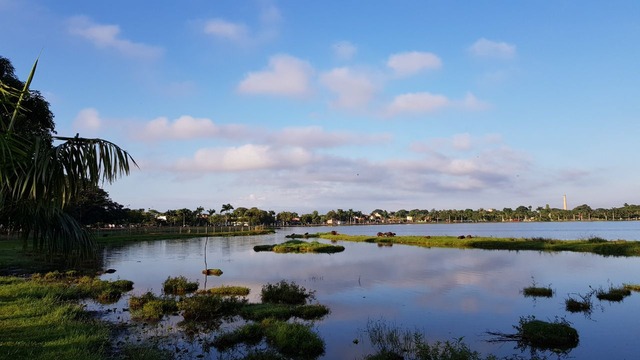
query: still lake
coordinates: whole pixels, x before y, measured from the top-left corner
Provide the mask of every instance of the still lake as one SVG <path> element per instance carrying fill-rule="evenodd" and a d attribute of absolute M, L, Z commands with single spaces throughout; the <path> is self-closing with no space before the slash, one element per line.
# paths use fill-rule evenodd
<path fill-rule="evenodd" d="M 326 343 L 325 359 L 360 359 L 373 352 L 363 334 L 368 322 L 381 320 L 404 329 L 421 331 L 429 341 L 462 339 L 473 349 L 485 354 L 505 356 L 521 353 L 514 343 L 490 343 L 487 331 L 512 333 L 521 317 L 532 316 L 542 320 L 567 319 L 579 332 L 580 344 L 567 355 L 575 359 L 637 359 L 637 338 L 640 333 L 640 293 L 634 293 L 620 302 L 601 301 L 593 297 L 594 311 L 590 316 L 565 311 L 565 300 L 570 296 L 585 295 L 592 289 L 640 283 L 640 258 L 605 257 L 597 255 L 564 252 L 552 253 L 425 248 L 397 245 L 382 247 L 368 243 L 338 242 L 346 248 L 344 252 L 335 254 L 281 254 L 253 251 L 253 245 L 283 243 L 287 234 L 335 230 L 339 233 L 373 235 L 380 231 L 391 231 L 399 235 L 464 235 L 504 237 L 537 237 L 561 239 L 583 239 L 597 236 L 606 239 L 640 240 L 640 221 L 620 222 L 510 223 L 397 225 L 286 228 L 269 235 L 225 238 L 218 237 L 140 242 L 123 247 L 105 249 L 105 266 L 118 270 L 113 274 L 103 275 L 103 279 L 126 279 L 134 281 L 133 294 L 139 295 L 150 290 L 160 295 L 163 281 L 168 277 L 182 275 L 206 288 L 222 285 L 240 285 L 252 289 L 248 300 L 258 302 L 262 285 L 283 280 L 292 281 L 314 291 L 318 302 L 329 307 L 332 313 L 313 325 Z M 189 347 L 189 353 L 181 353 L 182 359 L 201 355 L 213 359 L 219 358 L 214 349 L 205 353 L 196 343 L 190 343 L 181 336 L 178 327 L 166 325 L 176 320 L 169 319 L 164 325 L 146 332 L 146 336 L 159 335 L 168 348 Z M 527 298 L 521 290 L 534 282 L 541 286 L 550 286 L 554 291 L 553 298 Z M 112 320 L 126 321 L 129 314 L 121 309 L 128 307 L 126 297 L 110 307 L 116 311 L 103 316 Z M 220 277 L 206 277 L 200 273 L 204 269 L 205 243 L 208 268 L 221 268 L 225 273 Z M 526 349 L 522 356 L 529 357 Z"/>

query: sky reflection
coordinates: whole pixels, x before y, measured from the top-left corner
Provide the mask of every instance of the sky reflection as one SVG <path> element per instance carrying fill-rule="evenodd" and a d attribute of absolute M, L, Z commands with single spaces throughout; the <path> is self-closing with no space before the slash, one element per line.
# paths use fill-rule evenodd
<path fill-rule="evenodd" d="M 610 358 L 633 358 L 635 339 L 629 334 L 638 333 L 640 326 L 628 313 L 638 308 L 640 295 L 634 294 L 620 303 L 605 303 L 588 319 L 581 314 L 569 314 L 564 309 L 564 301 L 569 294 L 586 293 L 589 289 L 625 283 L 640 283 L 640 262 L 635 258 L 608 258 L 591 254 L 520 252 L 423 248 L 407 246 L 378 247 L 374 244 L 339 242 L 347 249 L 339 254 L 280 254 L 252 251 L 255 245 L 285 241 L 284 235 L 291 233 L 290 229 L 275 235 L 262 237 L 173 240 L 138 243 L 106 252 L 106 266 L 117 270 L 116 274 L 104 275 L 105 279 L 123 278 L 134 281 L 136 294 L 151 290 L 159 294 L 162 282 L 168 277 L 182 275 L 199 282 L 204 289 L 204 249 L 207 242 L 207 267 L 223 269 L 222 277 L 207 277 L 207 287 L 223 285 L 241 285 L 251 288 L 250 301 L 258 301 L 262 285 L 283 280 L 293 281 L 316 292 L 317 301 L 330 307 L 331 315 L 315 324 L 327 344 L 326 359 L 360 358 L 370 350 L 365 342 L 353 343 L 362 333 L 369 320 L 385 319 L 400 326 L 424 332 L 429 340 L 448 340 L 462 337 L 473 349 L 498 355 L 514 354 L 511 344 L 488 344 L 485 331 L 511 332 L 522 316 L 532 315 L 544 320 L 564 317 L 575 325 L 581 336 L 580 344 L 570 355 L 580 359 L 596 359 L 608 353 Z M 520 291 L 534 281 L 541 286 L 550 285 L 556 292 L 553 298 L 525 298 Z"/>

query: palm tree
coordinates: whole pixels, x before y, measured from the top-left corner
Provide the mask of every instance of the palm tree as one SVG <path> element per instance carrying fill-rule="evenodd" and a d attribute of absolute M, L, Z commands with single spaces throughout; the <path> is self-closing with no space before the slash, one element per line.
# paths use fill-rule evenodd
<path fill-rule="evenodd" d="M 4 68 L 0 75 L 0 164 L 0 223 L 8 229 L 22 234 L 25 250 L 29 244 L 28 239 L 32 238 L 32 248 L 51 255 L 59 253 L 70 255 L 91 256 L 94 252 L 94 243 L 89 234 L 64 208 L 85 186 L 96 186 L 104 182 L 110 183 L 119 177 L 129 173 L 131 164 L 137 166 L 134 160 L 125 150 L 106 140 L 81 138 L 78 134 L 74 137 L 57 136 L 52 129 L 45 131 L 40 127 L 39 119 L 33 119 L 37 115 L 29 104 L 36 103 L 46 108 L 46 113 L 50 115 L 47 103 L 35 92 L 30 91 L 29 87 L 37 66 L 36 60 L 26 83 L 20 83 L 13 75 L 13 69 L 7 59 L 0 58 Z"/>
<path fill-rule="evenodd" d="M 223 204 L 221 209 L 221 213 L 225 213 L 225 225 L 228 225 L 228 212 L 234 209 L 234 208 L 230 203 L 228 204 Z"/>

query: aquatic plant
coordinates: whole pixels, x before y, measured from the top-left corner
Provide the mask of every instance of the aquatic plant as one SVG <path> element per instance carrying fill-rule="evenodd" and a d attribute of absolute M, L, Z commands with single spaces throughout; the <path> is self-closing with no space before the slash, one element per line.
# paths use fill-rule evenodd
<path fill-rule="evenodd" d="M 215 276 L 221 276 L 223 273 L 224 272 L 220 269 L 216 268 L 214 269 L 206 269 L 202 271 L 202 273 L 208 276 L 212 275 Z"/>
<path fill-rule="evenodd" d="M 164 281 L 163 286 L 163 292 L 166 294 L 179 295 L 183 295 L 187 293 L 193 292 L 197 290 L 199 286 L 198 282 L 190 282 L 186 277 L 182 276 L 176 277 L 169 277 Z"/>
<path fill-rule="evenodd" d="M 640 292 L 640 284 L 623 284 L 623 288 L 631 291 Z"/>
<path fill-rule="evenodd" d="M 553 291 L 550 286 L 550 285 L 546 287 L 541 287 L 536 283 L 535 279 L 532 278 L 532 285 L 523 289 L 522 291 L 525 297 L 552 297 L 553 295 Z"/>
<path fill-rule="evenodd" d="M 534 316 L 520 318 L 519 324 L 516 328 L 521 341 L 527 345 L 538 348 L 547 349 L 557 349 L 566 350 L 574 348 L 579 344 L 579 336 L 577 330 L 571 326 L 569 322 L 564 319 L 558 318 L 551 322 L 537 320 Z"/>
<path fill-rule="evenodd" d="M 129 307 L 133 319 L 140 320 L 159 321 L 164 315 L 177 312 L 178 308 L 175 299 L 158 297 L 151 292 L 147 292 L 140 296 L 131 296 L 129 299 Z"/>
<path fill-rule="evenodd" d="M 345 250 L 344 246 L 327 244 L 321 243 L 316 241 L 308 242 L 300 240 L 290 240 L 280 244 L 266 245 L 260 245 L 254 246 L 254 251 L 258 252 L 265 251 L 272 251 L 278 253 L 334 253 L 341 252 Z"/>
<path fill-rule="evenodd" d="M 238 286 L 224 286 L 209 288 L 206 292 L 213 295 L 228 296 L 246 296 L 250 294 L 250 289 L 246 287 Z"/>
<path fill-rule="evenodd" d="M 623 286 L 621 287 L 616 287 L 610 286 L 608 290 L 603 290 L 605 289 L 599 288 L 596 292 L 596 297 L 600 300 L 606 300 L 612 302 L 620 302 L 626 297 L 631 295 L 631 290 Z"/>
<path fill-rule="evenodd" d="M 574 293 L 575 297 L 571 295 L 565 300 L 565 307 L 567 311 L 574 313 L 578 312 L 582 312 L 586 314 L 586 315 L 590 315 L 593 309 L 592 302 L 592 297 L 596 290 L 592 290 L 585 295 L 579 294 L 575 294 Z"/>
<path fill-rule="evenodd" d="M 376 353 L 366 356 L 365 359 L 370 360 L 422 359 L 435 360 L 454 360 L 458 359 L 473 360 L 479 360 L 484 359 L 479 352 L 471 350 L 460 338 L 450 341 L 430 343 L 424 339 L 423 334 L 417 331 L 412 331 L 395 326 L 381 320 L 377 321 L 370 320 L 367 324 L 365 332 L 372 346 L 376 349 Z M 490 360 L 496 360 L 496 357 L 490 355 L 485 359 Z"/>
<path fill-rule="evenodd" d="M 262 287 L 261 296 L 262 303 L 270 303 L 294 305 L 303 305 L 309 300 L 315 299 L 313 290 L 308 292 L 305 288 L 293 282 L 289 282 L 282 280 L 275 284 L 268 283 Z"/>
<path fill-rule="evenodd" d="M 187 321 L 192 321 L 192 322 L 217 320 L 224 318 L 232 317 L 239 313 L 242 306 L 246 304 L 246 300 L 231 296 L 207 295 L 198 294 L 186 298 L 178 303 L 178 308 L 182 313 L 183 318 Z"/>

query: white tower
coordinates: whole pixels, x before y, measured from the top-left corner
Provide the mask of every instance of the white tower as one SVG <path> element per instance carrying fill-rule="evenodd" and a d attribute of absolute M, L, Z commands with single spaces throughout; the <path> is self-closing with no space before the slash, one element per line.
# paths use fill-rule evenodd
<path fill-rule="evenodd" d="M 566 195 L 563 195 L 563 209 L 566 210 L 567 210 L 567 202 Z"/>

